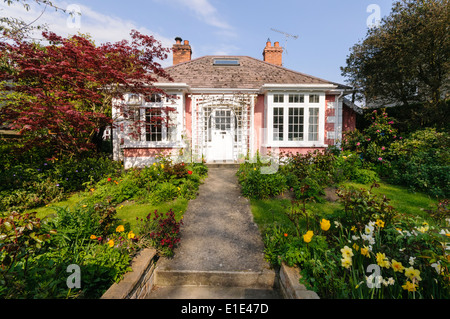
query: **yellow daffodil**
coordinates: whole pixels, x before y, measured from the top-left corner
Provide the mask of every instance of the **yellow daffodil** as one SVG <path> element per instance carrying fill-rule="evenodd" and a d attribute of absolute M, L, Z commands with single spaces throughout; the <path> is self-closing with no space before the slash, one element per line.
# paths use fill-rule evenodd
<path fill-rule="evenodd" d="M 407 281 L 406 281 L 405 285 L 402 285 L 402 288 L 407 291 L 412 292 L 416 291 L 416 289 L 417 285 L 411 282 Z"/>
<path fill-rule="evenodd" d="M 375 223 L 378 227 L 383 228 L 385 223 L 383 222 L 385 221 L 380 220 L 379 218 Z"/>
<path fill-rule="evenodd" d="M 384 253 L 382 253 L 378 252 L 376 255 L 377 264 L 382 267 L 387 268 L 391 267 L 390 266 L 390 263 Z"/>
<path fill-rule="evenodd" d="M 410 267 L 405 269 L 405 276 L 409 279 L 413 281 L 415 280 L 420 281 L 422 280 L 420 276 L 420 271 L 417 269 L 412 268 L 414 267 Z"/>
<path fill-rule="evenodd" d="M 352 257 L 353 255 L 353 253 L 352 248 L 351 248 L 347 246 L 343 246 L 345 247 L 341 249 L 341 254 L 342 252 L 343 257 Z"/>
<path fill-rule="evenodd" d="M 363 246 L 360 251 L 360 252 L 362 255 L 367 257 L 370 258 L 369 249 L 368 247 L 364 246 Z"/>
<path fill-rule="evenodd" d="M 327 231 L 328 231 L 331 225 L 329 220 L 323 219 L 322 218 L 320 225 L 322 230 Z"/>
<path fill-rule="evenodd" d="M 392 259 L 392 264 L 391 262 L 392 268 L 395 272 L 403 272 L 404 268 L 404 267 L 401 262 L 395 261 L 397 260 Z"/>
<path fill-rule="evenodd" d="M 107 244 L 110 246 L 108 247 L 113 247 L 114 245 L 114 240 L 110 239 Z"/>
<path fill-rule="evenodd" d="M 124 226 L 123 225 L 119 225 L 116 229 L 116 232 L 123 232 L 124 230 Z"/>
<path fill-rule="evenodd" d="M 356 232 L 357 230 L 356 226 L 352 226 L 351 229 L 352 232 Z"/>
<path fill-rule="evenodd" d="M 355 242 L 352 247 L 354 249 L 356 250 L 354 251 L 359 251 L 359 247 Z"/>
<path fill-rule="evenodd" d="M 345 257 L 341 259 L 341 263 L 342 267 L 347 268 L 345 269 L 349 269 L 352 265 L 352 261 L 351 257 L 345 256 Z"/>

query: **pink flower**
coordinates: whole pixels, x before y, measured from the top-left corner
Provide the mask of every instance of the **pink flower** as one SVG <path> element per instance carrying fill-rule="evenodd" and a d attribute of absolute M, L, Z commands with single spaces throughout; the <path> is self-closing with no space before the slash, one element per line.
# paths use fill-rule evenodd
<path fill-rule="evenodd" d="M 375 131 L 378 133 L 381 131 L 379 130 Z"/>
<path fill-rule="evenodd" d="M 380 161 L 382 161 L 382 158 L 380 157 L 377 159 Z"/>
<path fill-rule="evenodd" d="M 359 146 L 360 144 L 360 142 L 357 142 L 356 145 Z"/>
<path fill-rule="evenodd" d="M 384 145 L 382 148 L 383 152 L 385 149 Z"/>

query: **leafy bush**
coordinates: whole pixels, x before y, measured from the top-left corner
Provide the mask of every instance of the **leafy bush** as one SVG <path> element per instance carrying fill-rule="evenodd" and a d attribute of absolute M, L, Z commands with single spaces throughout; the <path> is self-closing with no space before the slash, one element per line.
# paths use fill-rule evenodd
<path fill-rule="evenodd" d="M 392 165 L 389 176 L 389 180 L 394 183 L 408 186 L 413 191 L 422 191 L 431 195 L 447 199 L 450 195 L 450 134 L 442 132 L 438 132 L 434 129 L 428 128 L 413 133 L 408 137 L 402 140 L 392 143 L 390 150 L 390 156 Z"/>
<path fill-rule="evenodd" d="M 137 248 L 132 240 L 135 236 L 129 236 L 133 232 L 124 233 L 124 228 L 116 227 L 115 209 L 111 206 L 98 204 L 94 206 L 80 206 L 73 210 L 58 208 L 54 216 L 42 220 L 35 218 L 35 213 L 29 214 L 14 213 L 1 220 L 0 233 L 2 239 L 0 247 L 0 260 L 2 264 L 0 271 L 0 279 L 1 283 L 0 298 L 98 298 L 110 287 L 112 283 L 121 279 L 124 273 L 130 270 L 130 261 Z M 67 267 L 73 264 L 79 266 L 82 274 L 81 279 L 81 288 L 72 290 L 67 287 L 66 280 L 68 276 Z"/>
<path fill-rule="evenodd" d="M 287 180 L 285 176 L 279 172 L 272 174 L 261 174 L 261 166 L 254 165 L 246 163 L 241 165 L 237 173 L 238 178 L 241 184 L 241 191 L 244 196 L 252 198 L 257 198 L 262 199 L 276 196 L 287 190 Z"/>
<path fill-rule="evenodd" d="M 156 211 L 152 214 L 149 214 L 146 218 L 140 220 L 139 232 L 144 239 L 149 241 L 152 247 L 156 248 L 163 256 L 173 256 L 174 251 L 180 240 L 180 228 L 182 224 L 182 221 L 176 221 L 174 211 L 170 210 L 164 214 Z"/>
<path fill-rule="evenodd" d="M 19 164 L 12 166 L 4 166 L 0 172 L 0 211 L 6 211 L 23 210 L 40 206 L 63 199 L 68 193 L 84 189 L 86 184 L 93 184 L 97 182 L 105 175 L 112 176 L 116 176 L 121 170 L 121 163 L 103 157 L 96 158 L 76 159 L 59 159 L 54 158 L 47 160 L 43 163 L 31 165 Z"/>

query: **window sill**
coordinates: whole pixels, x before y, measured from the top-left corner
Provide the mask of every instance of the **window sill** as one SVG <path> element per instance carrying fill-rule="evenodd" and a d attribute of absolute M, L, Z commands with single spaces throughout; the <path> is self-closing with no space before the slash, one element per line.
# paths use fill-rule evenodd
<path fill-rule="evenodd" d="M 324 148 L 328 147 L 328 144 L 326 144 L 318 142 L 286 142 L 282 143 L 266 143 L 261 145 L 262 147 L 281 148 Z"/>
<path fill-rule="evenodd" d="M 165 141 L 157 142 L 149 142 L 145 141 L 147 142 L 137 142 L 121 145 L 121 148 L 128 148 L 126 149 L 138 148 L 183 148 L 185 147 L 184 143 L 180 142 L 169 142 Z"/>

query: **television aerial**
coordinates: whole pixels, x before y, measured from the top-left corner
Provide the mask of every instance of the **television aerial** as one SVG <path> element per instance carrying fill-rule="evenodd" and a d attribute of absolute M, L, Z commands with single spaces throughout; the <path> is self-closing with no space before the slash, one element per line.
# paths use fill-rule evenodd
<path fill-rule="evenodd" d="M 300 36 L 296 35 L 289 34 L 285 32 L 272 28 L 271 29 L 272 31 L 280 33 L 284 35 L 285 37 L 285 41 L 284 50 L 286 54 L 288 53 L 287 50 L 287 42 L 288 38 L 293 38 L 295 40 Z"/>

